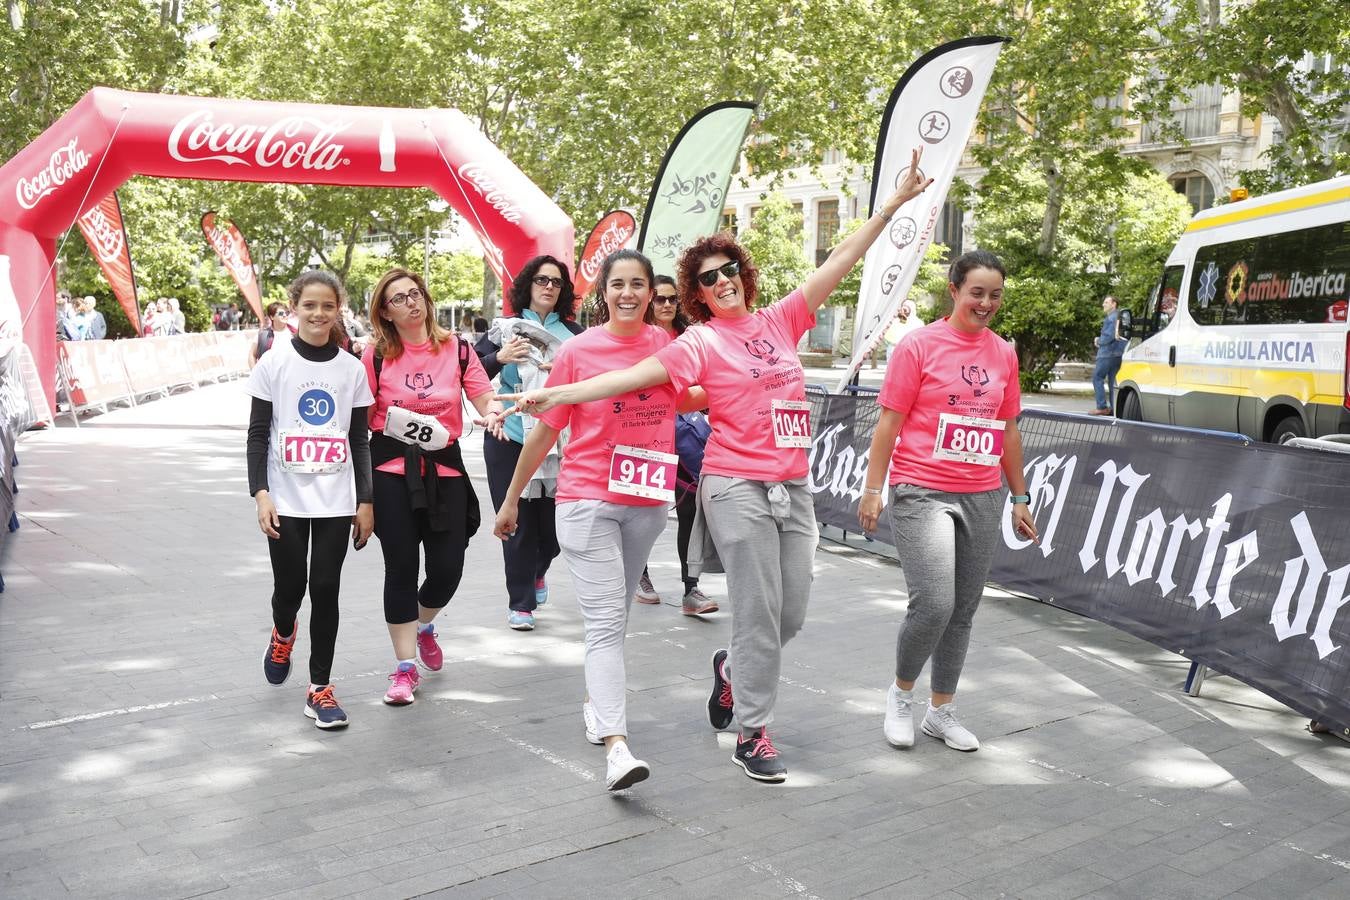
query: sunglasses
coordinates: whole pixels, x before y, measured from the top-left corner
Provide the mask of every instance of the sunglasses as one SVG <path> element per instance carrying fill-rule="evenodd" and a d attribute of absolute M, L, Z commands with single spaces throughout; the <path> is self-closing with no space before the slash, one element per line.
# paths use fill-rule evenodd
<path fill-rule="evenodd" d="M 532 279 L 532 283 L 537 286 L 544 287 L 551 287 L 560 289 L 564 283 L 561 278 L 538 275 Z"/>
<path fill-rule="evenodd" d="M 733 260 L 719 267 L 699 273 L 697 277 L 698 282 L 704 286 L 711 287 L 717 283 L 719 273 L 729 280 L 740 273 L 740 262 Z"/>
<path fill-rule="evenodd" d="M 674 305 L 678 303 L 678 297 L 673 295 L 669 296 L 655 295 L 651 301 L 653 305 Z"/>

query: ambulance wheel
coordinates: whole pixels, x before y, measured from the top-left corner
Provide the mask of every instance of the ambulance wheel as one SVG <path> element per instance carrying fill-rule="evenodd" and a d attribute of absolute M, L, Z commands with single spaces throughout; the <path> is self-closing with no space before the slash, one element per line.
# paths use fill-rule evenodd
<path fill-rule="evenodd" d="M 1276 424 L 1269 439 L 1271 443 L 1284 444 L 1294 438 L 1306 436 L 1306 431 L 1300 416 L 1288 416 Z"/>
<path fill-rule="evenodd" d="M 1138 394 L 1133 391 L 1129 391 L 1124 396 L 1121 402 L 1121 409 L 1120 418 L 1124 420 L 1137 422 L 1142 420 L 1142 413 Z"/>

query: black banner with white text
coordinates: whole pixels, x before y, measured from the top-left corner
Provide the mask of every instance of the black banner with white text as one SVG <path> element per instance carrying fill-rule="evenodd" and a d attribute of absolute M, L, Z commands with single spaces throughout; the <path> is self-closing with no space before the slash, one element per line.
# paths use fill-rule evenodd
<path fill-rule="evenodd" d="M 1028 410 L 1019 419 L 1031 506 L 1041 538 L 1039 547 L 1013 534 L 1007 514 L 989 581 L 1111 625 L 1238 679 L 1350 736 L 1350 527 L 1350 456 L 1246 442 L 1194 431 Z M 810 480 L 819 522 L 858 533 L 857 506 L 865 481 L 867 451 L 878 414 L 875 396 L 816 395 L 814 401 Z M 874 537 L 892 543 L 887 514 Z"/>

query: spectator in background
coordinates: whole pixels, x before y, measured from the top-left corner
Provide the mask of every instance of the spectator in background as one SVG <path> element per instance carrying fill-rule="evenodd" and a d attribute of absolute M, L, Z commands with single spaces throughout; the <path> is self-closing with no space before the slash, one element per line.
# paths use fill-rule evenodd
<path fill-rule="evenodd" d="M 78 334 L 75 340 L 101 340 L 105 338 L 107 330 L 105 317 L 96 309 L 96 302 L 94 296 L 85 296 L 77 305 L 78 312 L 75 318 L 75 323 Z"/>
<path fill-rule="evenodd" d="M 222 310 L 216 326 L 218 330 L 227 331 L 238 330 L 240 319 L 240 310 L 237 302 L 231 302 L 226 309 Z"/>
<path fill-rule="evenodd" d="M 156 301 L 148 302 L 142 315 L 141 322 L 142 336 L 150 337 L 154 335 L 154 323 L 157 313 L 157 306 Z"/>
<path fill-rule="evenodd" d="M 477 343 L 487 332 L 489 328 L 489 323 L 487 319 L 481 316 L 477 316 L 473 318 L 472 325 L 474 342 Z"/>
<path fill-rule="evenodd" d="M 913 301 L 907 298 L 900 305 L 895 319 L 888 328 L 884 337 L 888 344 L 886 357 L 888 364 L 895 349 L 904 338 L 913 331 L 923 327 L 924 323 Z"/>
<path fill-rule="evenodd" d="M 186 334 L 185 314 L 181 311 L 179 298 L 171 297 L 167 300 L 172 316 L 171 334 Z"/>
<path fill-rule="evenodd" d="M 161 297 L 156 302 L 153 333 L 156 336 L 167 336 L 173 333 L 174 318 L 167 297 Z"/>
<path fill-rule="evenodd" d="M 260 329 L 257 339 L 250 348 L 249 369 L 253 368 L 261 357 L 265 353 L 271 348 L 277 335 L 286 336 L 292 331 L 289 324 L 287 304 L 280 301 L 273 301 L 267 305 L 265 312 L 269 321 Z"/>
<path fill-rule="evenodd" d="M 1110 295 L 1101 301 L 1105 316 L 1100 334 L 1094 341 L 1097 352 L 1093 376 L 1096 407 L 1090 414 L 1104 416 L 1113 415 L 1116 384 L 1116 375 L 1121 367 L 1123 355 L 1127 342 L 1121 335 L 1120 311 L 1116 299 Z"/>
<path fill-rule="evenodd" d="M 64 290 L 59 290 L 56 295 L 56 306 L 57 318 L 56 327 L 57 339 L 65 341 L 76 339 L 72 319 L 75 312 L 70 293 Z"/>

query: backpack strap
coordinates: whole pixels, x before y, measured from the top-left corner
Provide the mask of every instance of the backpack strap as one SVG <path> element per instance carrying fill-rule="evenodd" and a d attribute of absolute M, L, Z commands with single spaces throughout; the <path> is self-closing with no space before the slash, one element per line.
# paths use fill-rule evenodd
<path fill-rule="evenodd" d="M 378 397 L 381 373 L 384 359 L 377 349 L 373 356 L 372 363 L 375 376 L 375 388 L 373 392 L 373 396 Z"/>

